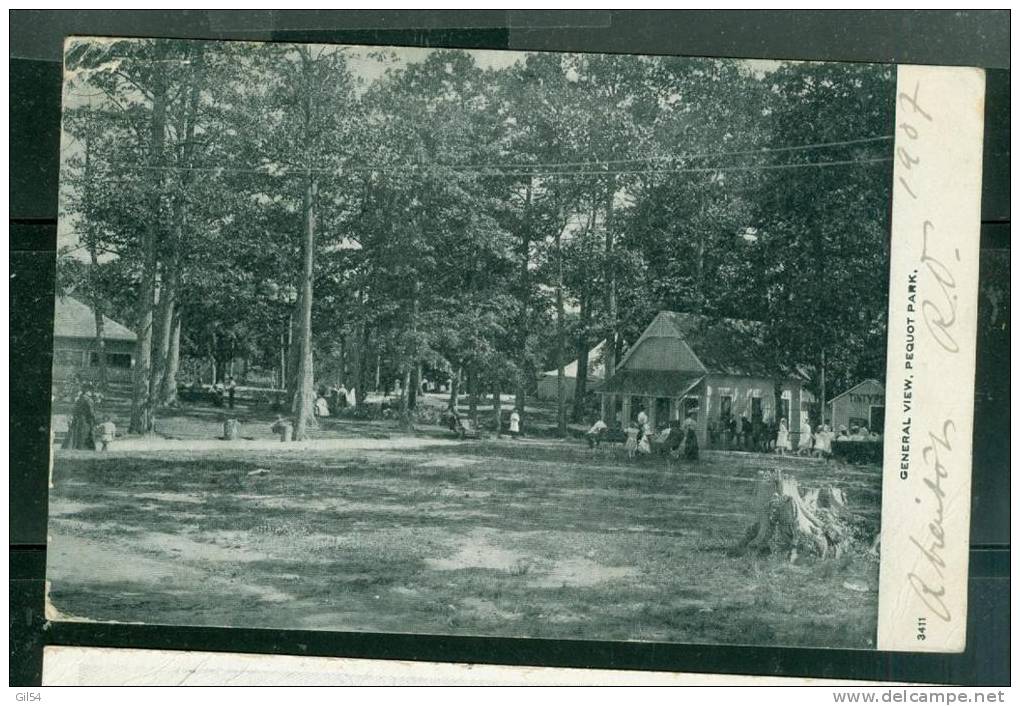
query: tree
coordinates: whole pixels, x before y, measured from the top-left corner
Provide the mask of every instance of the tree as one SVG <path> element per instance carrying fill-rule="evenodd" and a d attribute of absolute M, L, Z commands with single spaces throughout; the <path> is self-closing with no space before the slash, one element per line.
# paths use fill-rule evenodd
<path fill-rule="evenodd" d="M 759 268 L 765 333 L 762 354 L 777 374 L 777 410 L 779 406 L 778 379 L 801 367 L 812 371 L 810 386 L 821 401 L 829 394 L 821 388 L 821 380 L 835 381 L 841 390 L 865 377 L 884 376 L 884 356 L 868 356 L 868 350 L 884 351 L 885 312 L 887 307 L 888 207 L 891 197 L 891 142 L 887 135 L 893 120 L 895 80 L 890 69 L 822 64 L 799 64 L 782 67 L 769 76 L 771 145 L 773 149 L 812 144 L 812 148 L 789 151 L 781 163 L 794 167 L 763 172 L 754 228 L 758 236 L 749 258 Z M 872 361 L 864 370 L 855 361 Z M 829 162 L 833 166 L 807 166 Z"/>

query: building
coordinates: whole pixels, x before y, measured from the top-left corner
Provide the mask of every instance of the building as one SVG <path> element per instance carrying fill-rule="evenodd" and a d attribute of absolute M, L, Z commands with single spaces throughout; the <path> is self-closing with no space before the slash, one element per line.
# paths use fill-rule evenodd
<path fill-rule="evenodd" d="M 885 423 L 885 392 L 882 383 L 873 379 L 867 379 L 838 395 L 827 402 L 831 419 L 832 428 L 837 430 L 844 425 L 848 430 L 855 426 L 865 426 L 870 430 L 883 435 Z"/>
<path fill-rule="evenodd" d="M 98 355 L 96 349 L 96 321 L 93 309 L 72 297 L 65 296 L 56 298 L 54 318 L 53 369 L 53 380 L 69 379 L 76 374 L 95 375 L 98 369 Z M 131 379 L 136 334 L 122 324 L 103 316 L 103 337 L 108 379 L 114 381 Z"/>
<path fill-rule="evenodd" d="M 599 391 L 604 377 L 605 365 L 603 352 L 605 341 L 602 341 L 588 352 L 588 374 L 586 386 L 587 391 Z M 554 369 L 541 374 L 538 381 L 536 394 L 539 399 L 546 400 L 558 400 L 558 370 Z M 567 400 L 572 400 L 575 392 L 578 367 L 578 361 L 575 360 L 565 366 L 564 374 Z"/>
<path fill-rule="evenodd" d="M 781 409 L 776 413 L 775 377 L 754 355 L 749 344 L 761 335 L 761 323 L 734 319 L 713 320 L 699 315 L 660 311 L 627 353 L 602 388 L 603 418 L 609 423 L 633 420 L 641 409 L 645 411 L 652 429 L 662 428 L 671 420 L 693 416 L 700 445 L 710 446 L 708 428 L 720 428 L 728 418 L 768 421 L 786 417 L 794 444 L 798 441 L 800 420 L 814 399 L 803 387 L 807 376 L 792 371 L 781 379 Z"/>

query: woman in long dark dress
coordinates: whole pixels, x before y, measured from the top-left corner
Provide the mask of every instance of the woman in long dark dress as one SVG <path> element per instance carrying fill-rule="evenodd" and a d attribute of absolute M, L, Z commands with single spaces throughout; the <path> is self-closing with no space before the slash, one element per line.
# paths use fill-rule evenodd
<path fill-rule="evenodd" d="M 95 430 L 96 422 L 94 406 L 90 389 L 86 388 L 80 392 L 74 407 L 68 433 L 63 443 L 63 449 L 82 449 L 95 450 Z"/>
<path fill-rule="evenodd" d="M 688 416 L 683 424 L 684 432 L 684 439 L 683 458 L 686 460 L 698 460 L 699 456 L 699 449 L 696 432 L 696 423 L 693 416 Z"/>

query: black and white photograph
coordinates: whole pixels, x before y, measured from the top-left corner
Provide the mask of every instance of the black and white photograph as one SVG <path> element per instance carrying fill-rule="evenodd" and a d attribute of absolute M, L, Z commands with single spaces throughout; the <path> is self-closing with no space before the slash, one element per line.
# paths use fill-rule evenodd
<path fill-rule="evenodd" d="M 866 649 L 877 647 L 897 74 L 895 65 L 367 46 L 71 37 L 65 42 L 56 297 L 53 338 L 52 455 L 47 566 L 48 608 L 53 620 L 536 638 Z"/>

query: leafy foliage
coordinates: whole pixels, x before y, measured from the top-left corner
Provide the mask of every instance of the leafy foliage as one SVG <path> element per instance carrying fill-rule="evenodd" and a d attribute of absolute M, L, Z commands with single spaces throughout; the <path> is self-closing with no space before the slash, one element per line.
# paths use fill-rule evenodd
<path fill-rule="evenodd" d="M 239 355 L 280 372 L 300 415 L 312 383 L 342 378 L 362 395 L 377 374 L 385 380 L 461 375 L 477 392 L 516 389 L 519 401 L 542 369 L 556 368 L 608 336 L 618 356 L 660 309 L 761 321 L 765 332 L 757 353 L 777 375 L 796 367 L 810 372 L 816 389 L 824 366 L 831 390 L 883 372 L 893 76 L 887 67 L 782 63 L 764 69 L 739 62 L 659 57 L 529 54 L 496 69 L 461 50 L 435 50 L 413 63 L 383 51 L 356 55 L 385 69 L 366 81 L 352 69 L 352 49 L 325 46 L 133 40 L 71 42 L 66 59 L 62 223 L 78 240 L 58 269 L 61 289 L 87 294 L 112 315 L 140 327 L 172 293 L 181 337 L 154 336 L 153 349 L 178 346 L 183 356 L 224 362 Z M 314 350 L 315 366 L 301 364 L 303 349 Z"/>

